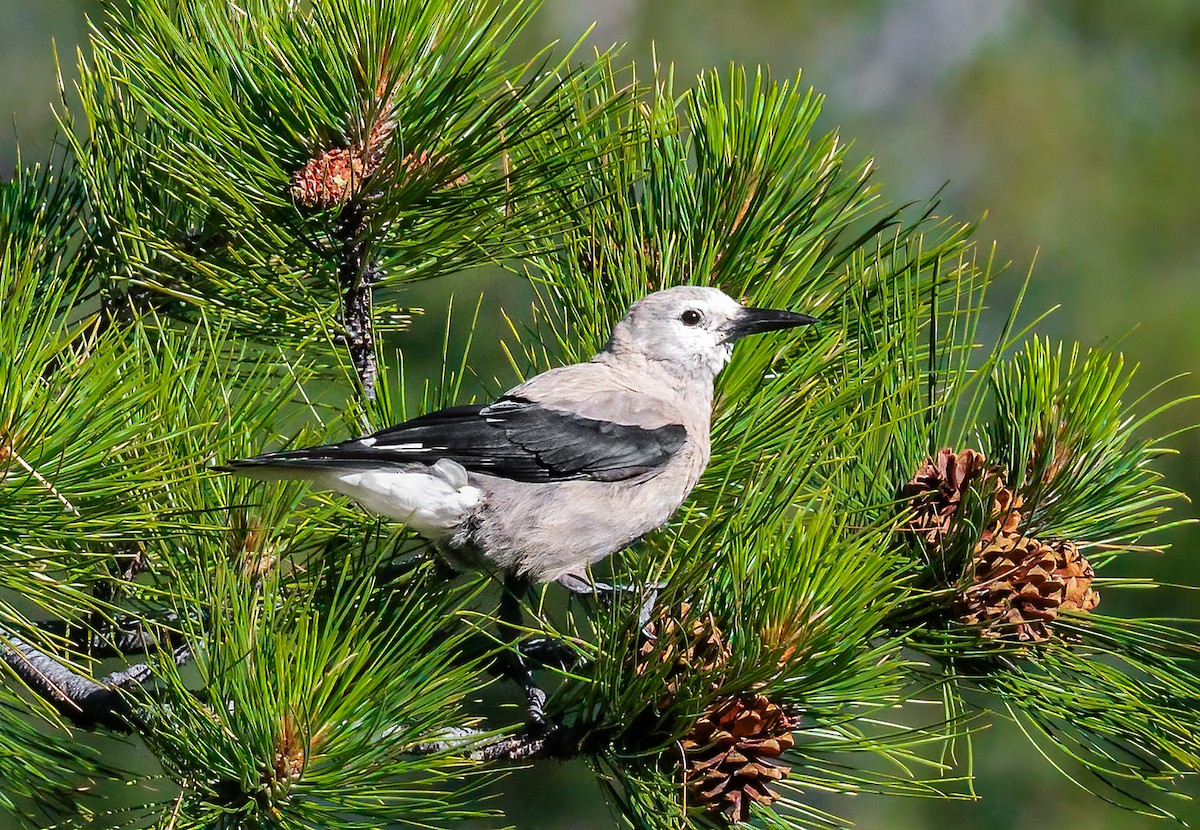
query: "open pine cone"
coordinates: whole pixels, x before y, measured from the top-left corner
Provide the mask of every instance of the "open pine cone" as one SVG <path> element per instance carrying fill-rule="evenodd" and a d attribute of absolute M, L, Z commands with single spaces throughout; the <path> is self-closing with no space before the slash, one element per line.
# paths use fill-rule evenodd
<path fill-rule="evenodd" d="M 650 671 L 655 664 L 668 667 L 664 687 L 664 693 L 659 702 L 662 709 L 677 695 L 680 686 L 688 676 L 718 669 L 728 661 L 732 653 L 712 615 L 707 613 L 699 616 L 691 616 L 691 604 L 684 602 L 673 608 L 662 608 L 648 627 L 654 638 L 646 640 L 639 649 L 635 673 L 640 676 Z"/>
<path fill-rule="evenodd" d="M 1075 544 L 1068 541 L 1045 543 L 1024 536 L 1020 530 L 1022 499 L 1007 487 L 1003 468 L 985 466 L 985 456 L 971 448 L 955 452 L 947 447 L 925 462 L 903 489 L 913 515 L 907 527 L 920 535 L 930 554 L 939 553 L 968 487 L 977 486 L 982 497 L 991 499 L 987 522 L 973 551 L 974 582 L 959 595 L 955 608 L 961 622 L 983 626 L 984 636 L 1030 642 L 1043 642 L 1053 636 L 1049 624 L 1064 609 L 1090 611 L 1099 604 L 1099 593 L 1091 587 L 1094 572 Z"/>
<path fill-rule="evenodd" d="M 921 537 L 929 550 L 939 549 L 966 492 L 972 483 L 988 472 L 984 455 L 973 449 L 966 449 L 956 452 L 947 447 L 926 461 L 902 490 L 901 495 L 908 499 L 912 515 L 907 526 Z"/>
<path fill-rule="evenodd" d="M 1018 532 L 1001 532 L 980 545 L 976 558 L 976 582 L 964 592 L 959 602 L 961 618 L 964 622 L 983 625 L 984 636 L 1014 638 L 1022 642 L 1040 642 L 1051 638 L 1050 622 L 1064 609 L 1090 611 L 1098 605 L 1101 596 L 1091 585 L 1094 576 L 1092 568 L 1073 543 L 1066 541 L 1046 543 L 1023 537 Z"/>
<path fill-rule="evenodd" d="M 770 784 L 785 777 L 791 768 L 777 764 L 774 760 L 794 745 L 793 733 L 794 721 L 764 695 L 752 694 L 720 699 L 700 717 L 681 743 L 687 759 L 685 782 L 690 796 L 711 812 L 722 814 L 731 822 L 747 820 L 753 803 L 770 804 L 779 797 L 770 789 Z"/>

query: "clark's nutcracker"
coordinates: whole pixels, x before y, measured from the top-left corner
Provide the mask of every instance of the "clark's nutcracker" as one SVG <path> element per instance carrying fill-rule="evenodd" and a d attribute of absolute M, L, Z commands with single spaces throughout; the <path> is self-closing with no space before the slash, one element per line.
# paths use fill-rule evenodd
<path fill-rule="evenodd" d="M 557 580 L 577 592 L 585 584 L 585 569 L 665 523 L 693 489 L 710 458 L 710 423 L 714 378 L 730 359 L 734 342 L 745 335 L 813 323 L 813 317 L 788 311 L 744 307 L 714 287 L 675 287 L 653 293 L 636 302 L 615 328 L 606 346 L 588 362 L 552 369 L 517 386 L 490 404 L 454 407 L 430 413 L 364 437 L 335 444 L 271 453 L 231 462 L 223 469 L 260 479 L 305 479 L 318 488 L 345 494 L 370 511 L 398 521 L 436 544 L 454 564 L 469 567 L 487 563 L 541 583 Z"/>

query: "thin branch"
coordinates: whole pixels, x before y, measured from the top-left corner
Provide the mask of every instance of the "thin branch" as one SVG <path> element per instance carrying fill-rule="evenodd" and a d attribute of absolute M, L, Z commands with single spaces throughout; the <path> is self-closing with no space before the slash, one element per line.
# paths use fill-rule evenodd
<path fill-rule="evenodd" d="M 0 445 L 0 459 L 11 458 L 32 477 L 37 481 L 70 512 L 77 517 L 81 516 L 80 511 L 47 479 L 35 468 L 24 459 L 20 455 L 11 441 L 6 438 Z"/>
<path fill-rule="evenodd" d="M 131 732 L 129 722 L 131 712 L 119 689 L 110 687 L 78 674 L 19 638 L 9 636 L 6 647 L 0 649 L 0 657 L 30 689 L 52 704 L 61 715 L 80 728 L 91 730 L 101 726 L 123 733 Z M 134 682 L 133 675 L 126 682 Z"/>
<path fill-rule="evenodd" d="M 527 729 L 518 734 L 482 741 L 484 733 L 471 729 L 448 730 L 442 739 L 415 745 L 408 750 L 409 754 L 422 755 L 445 753 L 459 754 L 470 760 L 482 762 L 507 762 L 518 763 L 533 760 L 549 760 L 566 761 L 597 750 L 606 744 L 607 740 L 591 726 L 556 724 L 544 729 Z"/>
<path fill-rule="evenodd" d="M 377 276 L 376 268 L 367 255 L 367 243 L 365 237 L 367 228 L 365 206 L 356 200 L 347 205 L 340 216 L 334 234 L 339 243 L 337 271 L 338 282 L 343 294 L 342 320 L 347 346 L 365 398 L 374 400 L 377 371 L 372 309 L 373 303 L 373 286 Z"/>
<path fill-rule="evenodd" d="M 130 627 L 130 620 L 126 617 L 122 627 L 122 618 L 111 619 L 103 609 L 114 605 L 118 597 L 126 591 L 134 578 L 149 567 L 149 560 L 139 543 L 123 543 L 115 550 L 112 559 L 108 564 L 109 578 L 97 581 L 92 587 L 92 594 L 97 603 L 90 615 L 89 624 L 92 631 L 101 634 L 104 640 L 115 630 Z M 91 645 L 85 641 L 79 646 Z"/>
<path fill-rule="evenodd" d="M 149 623 L 141 617 L 121 615 L 103 627 L 78 625 L 62 620 L 40 621 L 36 623 L 38 629 L 66 640 L 70 647 L 91 657 L 99 659 L 155 652 L 178 646 L 178 633 L 171 626 L 179 622 L 179 616 L 169 612 L 161 619 Z"/>
<path fill-rule="evenodd" d="M 0 657 L 31 690 L 47 701 L 64 717 L 77 727 L 90 730 L 100 727 L 123 733 L 131 732 L 137 719 L 122 691 L 146 684 L 152 677 L 152 669 L 144 662 L 110 674 L 98 681 L 79 674 L 20 638 L 9 635 L 0 646 Z M 189 647 L 185 645 L 175 648 L 174 659 L 179 666 L 189 661 L 191 656 Z"/>

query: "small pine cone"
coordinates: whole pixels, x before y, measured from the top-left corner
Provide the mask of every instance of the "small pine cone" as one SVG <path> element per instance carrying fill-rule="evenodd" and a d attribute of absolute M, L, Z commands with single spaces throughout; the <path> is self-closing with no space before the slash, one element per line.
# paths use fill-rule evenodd
<path fill-rule="evenodd" d="M 685 781 L 689 794 L 710 812 L 721 814 L 730 822 L 746 821 L 753 803 L 770 804 L 779 797 L 770 789 L 770 784 L 785 777 L 791 768 L 779 764 L 774 760 L 794 745 L 793 730 L 796 723 L 764 695 L 752 694 L 719 699 L 697 721 L 682 743 L 687 762 Z"/>
<path fill-rule="evenodd" d="M 959 610 L 962 621 L 983 626 L 983 635 L 996 638 L 1014 638 L 1021 642 L 1043 642 L 1052 636 L 1050 625 L 1060 610 L 1092 611 L 1100 602 L 1099 592 L 1090 587 L 1095 573 L 1076 545 L 1068 541 L 1045 543 L 1010 532 L 1001 532 L 987 542 L 981 544 L 975 560 L 976 582 L 960 596 Z"/>
<path fill-rule="evenodd" d="M 327 208 L 347 203 L 360 191 L 364 179 L 376 171 L 384 159 L 386 148 L 395 129 L 395 121 L 386 114 L 373 122 L 366 136 L 345 149 L 331 148 L 310 159 L 293 177 L 291 192 L 295 202 L 307 207 Z M 387 79 L 380 79 L 376 89 L 376 99 L 381 98 L 389 85 Z"/>
<path fill-rule="evenodd" d="M 366 176 L 373 172 L 374 166 L 368 163 L 356 149 L 329 149 L 309 160 L 293 177 L 291 192 L 296 202 L 307 207 L 327 208 L 347 203 L 358 193 Z"/>
<path fill-rule="evenodd" d="M 813 650 L 814 642 L 819 636 L 828 632 L 829 624 L 826 618 L 832 609 L 828 604 L 817 608 L 806 602 L 768 623 L 761 632 L 761 642 L 768 653 L 774 654 L 777 668 L 784 669 L 790 665 L 800 665 Z"/>
<path fill-rule="evenodd" d="M 243 575 L 248 579 L 256 581 L 261 578 L 274 567 L 278 560 L 277 546 L 263 529 L 261 518 L 238 511 L 233 516 L 233 522 L 230 531 L 230 543 L 231 553 L 236 561 L 240 562 Z"/>
<path fill-rule="evenodd" d="M 659 700 L 660 708 L 665 708 L 676 695 L 686 678 L 697 673 L 713 672 L 725 664 L 733 653 L 725 641 L 714 617 L 710 613 L 692 617 L 690 604 L 685 602 L 672 609 L 662 609 L 649 627 L 655 638 L 646 640 L 639 649 L 635 672 L 639 677 L 651 670 L 656 664 L 667 667 L 663 696 Z"/>
<path fill-rule="evenodd" d="M 1032 442 L 1032 456 L 1029 467 L 1031 471 L 1041 469 L 1041 479 L 1043 484 L 1049 484 L 1067 469 L 1075 466 L 1080 460 L 1074 457 L 1068 438 L 1069 420 L 1063 417 L 1061 405 L 1056 400 L 1044 414 L 1035 429 Z"/>
<path fill-rule="evenodd" d="M 998 533 L 1015 531 L 1020 519 L 1021 499 L 1006 487 L 1002 468 L 986 466 L 986 456 L 971 448 L 956 452 L 944 447 L 935 457 L 929 458 L 902 489 L 901 496 L 908 499 L 912 516 L 907 525 L 908 529 L 919 535 L 931 552 L 939 551 L 966 492 L 976 482 L 981 480 L 984 494 L 991 489 L 991 505 L 984 538 L 989 539 Z"/>

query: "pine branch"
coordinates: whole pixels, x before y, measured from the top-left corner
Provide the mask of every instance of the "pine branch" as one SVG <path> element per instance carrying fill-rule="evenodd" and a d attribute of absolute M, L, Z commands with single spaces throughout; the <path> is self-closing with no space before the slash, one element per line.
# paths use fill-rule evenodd
<path fill-rule="evenodd" d="M 112 673 L 97 681 L 78 673 L 16 636 L 5 635 L 0 646 L 0 657 L 26 686 L 51 704 L 57 712 L 77 727 L 90 730 L 102 727 L 121 733 L 130 733 L 137 718 L 124 693 L 147 683 L 152 677 L 151 668 L 143 662 Z M 177 665 L 184 665 L 191 657 L 190 648 L 185 645 L 174 648 L 173 656 Z"/>
<path fill-rule="evenodd" d="M 584 755 L 603 751 L 608 744 L 593 726 L 577 725 L 565 725 L 560 723 L 536 728 L 530 728 L 514 735 L 487 738 L 488 733 L 472 729 L 454 730 L 437 740 L 421 743 L 407 749 L 413 755 L 458 754 L 473 761 L 490 762 L 522 763 L 534 760 L 570 761 Z"/>
<path fill-rule="evenodd" d="M 338 242 L 337 280 L 342 292 L 342 320 L 345 341 L 359 381 L 361 393 L 366 400 L 374 400 L 377 371 L 373 316 L 373 292 L 378 273 L 377 265 L 370 260 L 365 207 L 361 201 L 355 200 L 342 209 L 334 234 Z"/>
<path fill-rule="evenodd" d="M 983 360 L 974 359 L 991 271 L 965 224 L 935 218 L 936 200 L 911 209 L 879 208 L 870 160 L 854 164 L 838 134 L 815 135 L 820 97 L 757 72 L 707 73 L 680 95 L 667 69 L 644 90 L 615 73 L 606 55 L 585 64 L 508 58 L 533 3 L 150 0 L 111 10 L 80 73 L 84 121 L 65 136 L 74 160 L 24 172 L 0 190 L 0 359 L 0 526 L 11 529 L 0 558 L 0 588 L 58 617 L 35 628 L 0 601 L 1 656 L 14 682 L 0 708 L 0 772 L 31 770 L 46 756 L 3 717 L 39 696 L 73 726 L 136 732 L 181 791 L 163 825 L 331 826 L 451 823 L 471 810 L 447 807 L 447 784 L 488 765 L 585 758 L 631 823 L 708 828 L 743 819 L 773 828 L 840 824 L 806 799 L 813 790 L 943 796 L 957 779 L 935 749 L 965 732 L 968 694 L 1008 709 L 1046 755 L 1072 757 L 1096 776 L 1164 793 L 1170 776 L 1200 767 L 1198 654 L 1185 631 L 1096 615 L 1092 571 L 1156 526 L 1171 497 L 1149 466 L 1164 450 L 1139 436 L 1147 421 L 1122 402 L 1129 378 L 1118 359 L 1035 344 L 1012 360 L 1016 310 Z M 540 604 L 532 624 L 516 623 L 512 590 L 498 638 L 491 609 L 477 613 L 483 581 L 449 586 L 426 561 L 400 572 L 382 570 L 403 540 L 342 502 L 289 483 L 261 486 L 205 473 L 206 465 L 290 440 L 323 440 L 366 411 L 387 414 L 392 399 L 375 354 L 402 285 L 509 257 L 537 270 L 541 321 L 521 347 L 528 368 L 587 357 L 631 302 L 655 287 L 708 282 L 760 303 L 817 313 L 824 325 L 786 343 L 743 343 L 716 390 L 713 458 L 683 514 L 612 563 L 621 584 L 664 586 L 647 637 L 635 602 L 595 610 Z M 925 499 L 901 487 L 935 479 L 922 459 L 974 442 L 1005 469 Z M 507 674 L 541 702 L 534 674 L 550 675 L 544 723 L 523 725 L 510 709 L 478 714 L 479 686 Z M 931 669 L 916 652 L 945 669 L 945 722 L 922 727 L 888 712 L 913 700 Z M 305 385 L 324 373 L 345 380 L 344 345 L 360 394 L 347 413 L 336 395 Z M 146 656 L 99 680 L 57 657 Z M 147 555 L 111 567 L 113 546 L 135 543 Z M 466 359 L 436 394 L 452 404 Z M 160 622 L 125 607 L 172 609 Z"/>

